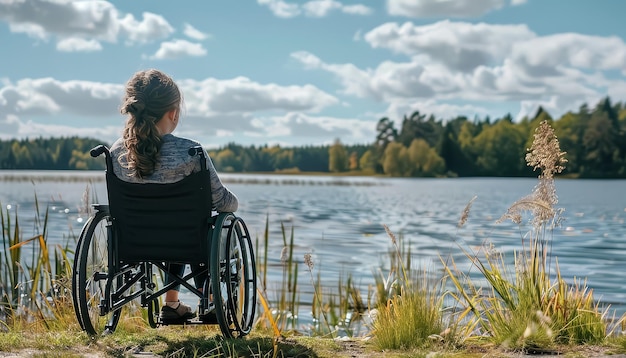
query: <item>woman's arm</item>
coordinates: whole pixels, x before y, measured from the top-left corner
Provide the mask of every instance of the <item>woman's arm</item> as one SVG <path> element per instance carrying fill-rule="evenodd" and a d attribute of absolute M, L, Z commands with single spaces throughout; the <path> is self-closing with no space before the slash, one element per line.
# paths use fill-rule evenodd
<path fill-rule="evenodd" d="M 214 209 L 218 212 L 235 212 L 238 208 L 238 198 L 223 185 L 210 158 L 207 153 L 206 157 L 207 165 L 207 169 L 209 172 L 210 180 L 210 184 L 212 192 L 212 202 Z"/>

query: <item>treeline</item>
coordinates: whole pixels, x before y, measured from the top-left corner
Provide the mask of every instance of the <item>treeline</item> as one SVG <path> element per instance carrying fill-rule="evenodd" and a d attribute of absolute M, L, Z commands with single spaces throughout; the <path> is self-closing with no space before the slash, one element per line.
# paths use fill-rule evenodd
<path fill-rule="evenodd" d="M 342 172 L 359 170 L 358 160 L 370 149 L 372 145 L 342 145 L 338 140 L 334 146 L 308 146 L 298 147 L 262 146 L 258 147 L 254 146 L 246 147 L 232 143 L 218 150 L 209 151 L 209 155 L 212 159 L 216 168 L 220 171 L 233 172 L 272 172 L 276 171 L 293 172 Z"/>
<path fill-rule="evenodd" d="M 337 139 L 333 145 L 296 147 L 264 146 L 243 146 L 232 143 L 209 153 L 217 169 L 223 172 L 325 172 L 406 177 L 463 176 L 536 176 L 526 164 L 525 155 L 532 142 L 535 128 L 545 119 L 552 124 L 568 161 L 564 174 L 579 177 L 626 178 L 626 106 L 620 102 L 615 104 L 607 97 L 592 109 L 585 105 L 554 120 L 542 107 L 533 117 L 514 122 L 510 115 L 495 119 L 487 118 L 468 119 L 462 116 L 444 121 L 417 111 L 403 118 L 399 123 L 384 117 L 377 122 L 376 135 L 371 144 L 355 145 L 344 145 Z M 103 169 L 104 160 L 89 158 L 88 150 L 102 141 L 72 137 L 67 138 L 0 141 L 0 169 Z"/>
<path fill-rule="evenodd" d="M 18 140 L 6 140 L 0 141 L 0 169 L 31 169 L 54 170 L 80 170 L 103 169 L 105 161 L 96 159 L 90 157 L 89 150 L 97 145 L 102 144 L 102 141 L 96 139 L 73 137 L 64 137 L 62 138 L 42 138 Z"/>
<path fill-rule="evenodd" d="M 377 174 L 401 177 L 470 176 L 501 176 L 516 177 L 537 175 L 526 164 L 525 155 L 534 138 L 534 131 L 542 121 L 547 120 L 553 127 L 568 161 L 564 174 L 576 177 L 601 178 L 626 178 L 626 106 L 621 102 L 613 105 L 608 97 L 592 109 L 583 104 L 576 112 L 571 111 L 554 120 L 541 106 L 533 117 L 514 122 L 510 114 L 497 119 L 488 118 L 471 120 L 462 116 L 446 121 L 416 111 L 409 116 L 405 116 L 398 125 L 389 118 L 381 118 L 377 124 L 377 135 L 372 144 L 355 146 L 344 145 L 338 140 L 332 145 L 326 146 L 291 148 L 269 147 L 247 147 L 231 144 L 219 150 L 210 152 L 217 169 L 224 171 L 245 172 L 282 170 L 332 172 L 351 172 L 368 175 Z"/>

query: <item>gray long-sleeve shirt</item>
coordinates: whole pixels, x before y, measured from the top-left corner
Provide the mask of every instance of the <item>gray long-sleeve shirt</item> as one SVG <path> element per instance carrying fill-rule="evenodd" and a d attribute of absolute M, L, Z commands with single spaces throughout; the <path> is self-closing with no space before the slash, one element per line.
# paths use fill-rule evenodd
<path fill-rule="evenodd" d="M 162 145 L 159 156 L 159 161 L 155 170 L 151 175 L 143 178 L 139 178 L 131 175 L 131 171 L 128 168 L 128 162 L 125 148 L 123 144 L 123 139 L 118 139 L 112 146 L 110 150 L 112 158 L 114 174 L 120 179 L 128 182 L 141 183 L 172 183 L 180 181 L 190 174 L 201 170 L 200 163 L 196 156 L 190 156 L 187 151 L 192 147 L 201 145 L 198 142 L 188 139 L 175 136 L 171 134 L 167 134 L 162 137 Z M 212 162 L 205 150 L 206 163 L 210 178 L 210 184 L 212 191 L 212 199 L 215 210 L 219 212 L 235 212 L 238 207 L 238 198 L 224 186 L 219 178 Z"/>

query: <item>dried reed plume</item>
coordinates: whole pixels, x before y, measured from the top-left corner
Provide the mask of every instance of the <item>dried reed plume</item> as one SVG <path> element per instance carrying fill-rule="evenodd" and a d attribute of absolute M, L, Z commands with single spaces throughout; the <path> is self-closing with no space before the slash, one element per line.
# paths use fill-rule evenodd
<path fill-rule="evenodd" d="M 280 260 L 283 265 L 285 265 L 288 263 L 289 257 L 289 248 L 288 246 L 284 246 L 281 251 Z"/>
<path fill-rule="evenodd" d="M 309 253 L 308 253 L 304 255 L 304 261 L 310 271 L 313 269 L 314 265 L 314 263 L 312 259 L 312 255 Z"/>
<path fill-rule="evenodd" d="M 391 239 L 394 246 L 397 246 L 397 240 L 394 233 L 393 233 L 387 225 L 383 224 L 383 226 L 387 234 L 390 238 Z"/>
<path fill-rule="evenodd" d="M 531 213 L 533 226 L 538 227 L 550 221 L 554 224 L 559 224 L 561 209 L 555 210 L 554 206 L 558 203 L 554 180 L 554 175 L 562 172 L 567 161 L 564 157 L 566 153 L 561 151 L 559 142 L 550 124 L 546 121 L 542 121 L 535 131 L 534 138 L 531 148 L 529 148 L 525 158 L 528 166 L 532 166 L 534 170 L 541 170 L 538 183 L 531 194 L 515 202 L 508 210 L 497 222 L 501 222 L 506 219 L 510 219 L 517 224 L 521 223 L 522 216 L 522 212 L 527 211 Z"/>
<path fill-rule="evenodd" d="M 460 228 L 464 226 L 468 219 L 472 204 L 476 200 L 477 196 L 474 196 L 468 203 L 465 207 L 459 220 L 457 227 Z"/>
<path fill-rule="evenodd" d="M 321 314 L 328 329 L 334 338 L 334 334 L 333 332 L 326 313 L 327 309 L 325 309 L 322 299 L 321 290 L 319 283 L 316 285 L 313 275 L 314 264 L 311 253 L 306 253 L 304 256 L 304 262 L 307 266 L 310 277 L 311 283 L 313 287 L 314 291 L 314 304 L 317 302 L 319 305 L 318 309 Z"/>

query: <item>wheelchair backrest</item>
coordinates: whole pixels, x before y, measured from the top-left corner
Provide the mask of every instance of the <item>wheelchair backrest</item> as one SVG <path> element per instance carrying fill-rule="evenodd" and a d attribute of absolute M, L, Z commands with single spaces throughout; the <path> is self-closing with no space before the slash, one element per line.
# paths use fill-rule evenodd
<path fill-rule="evenodd" d="M 115 233 L 113 245 L 119 262 L 161 261 L 191 263 L 208 263 L 209 251 L 209 237 L 212 203 L 212 198 L 208 171 L 204 170 L 193 174 L 176 183 L 162 184 L 148 183 L 144 184 L 124 182 L 113 173 L 112 168 L 107 168 L 106 179 L 109 202 L 109 208 Z M 199 160 L 204 160 L 201 155 Z"/>

